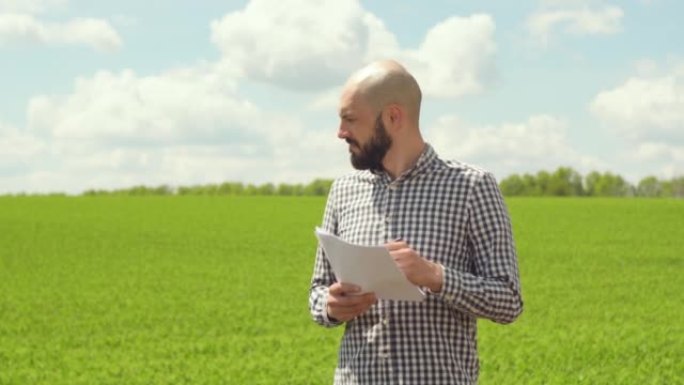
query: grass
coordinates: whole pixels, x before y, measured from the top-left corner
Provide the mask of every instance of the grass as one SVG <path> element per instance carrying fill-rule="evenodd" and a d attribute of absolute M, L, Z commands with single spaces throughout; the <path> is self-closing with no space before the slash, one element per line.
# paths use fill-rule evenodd
<path fill-rule="evenodd" d="M 331 382 L 341 328 L 329 330 L 315 326 L 308 316 L 307 296 L 315 246 L 313 227 L 320 222 L 324 202 L 322 198 L 184 196 L 180 197 L 0 197 L 0 384 L 318 384 Z M 684 333 L 682 311 L 684 291 L 684 201 L 632 199 L 517 199 L 509 200 L 521 265 L 525 313 L 515 324 L 503 326 L 480 322 L 481 384 L 682 384 Z"/>

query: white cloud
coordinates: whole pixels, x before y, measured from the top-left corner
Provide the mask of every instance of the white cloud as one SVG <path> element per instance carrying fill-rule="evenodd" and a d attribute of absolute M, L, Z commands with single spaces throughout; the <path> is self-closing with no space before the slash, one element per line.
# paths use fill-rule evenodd
<path fill-rule="evenodd" d="M 103 70 L 88 78 L 76 79 L 73 92 L 65 96 L 35 96 L 29 103 L 28 112 L 29 128 L 34 132 L 46 134 L 57 139 L 86 140 L 133 145 L 162 145 L 172 143 L 207 143 L 226 142 L 237 135 L 246 136 L 254 135 L 260 125 L 258 109 L 249 102 L 236 96 L 235 85 L 229 74 L 224 73 L 217 67 L 206 63 L 192 68 L 172 70 L 155 76 L 138 76 L 130 69 L 117 74 Z"/>
<path fill-rule="evenodd" d="M 684 145 L 670 145 L 662 143 L 645 142 L 640 144 L 639 145 L 636 152 L 636 156 L 639 160 L 661 162 L 666 163 L 679 164 L 681 169 L 684 171 Z"/>
<path fill-rule="evenodd" d="M 532 36 L 543 44 L 548 44 L 555 29 L 562 29 L 563 32 L 576 35 L 601 35 L 614 34 L 620 32 L 622 28 L 621 23 L 624 13 L 620 7 L 614 6 L 605 6 L 598 8 L 591 8 L 587 6 L 582 7 L 562 8 L 547 8 L 536 11 L 527 18 L 526 25 L 528 31 Z"/>
<path fill-rule="evenodd" d="M 43 22 L 28 14 L 8 13 L 0 14 L 0 45 L 16 41 L 25 41 L 51 45 L 70 44 L 79 44 L 86 45 L 103 52 L 113 52 L 121 48 L 122 40 L 114 28 L 106 21 L 101 19 L 87 18 L 73 19 L 63 23 Z"/>
<path fill-rule="evenodd" d="M 454 116 L 445 116 L 439 119 L 435 125 L 426 131 L 426 139 L 432 143 L 443 158 L 455 159 L 480 166 L 492 171 L 500 178 L 515 172 L 535 172 L 539 170 L 551 170 L 561 166 L 571 166 L 582 172 L 595 168 L 601 168 L 604 164 L 600 160 L 580 154 L 572 148 L 566 133 L 567 125 L 562 119 L 548 115 L 536 115 L 523 122 L 480 126 L 465 124 Z"/>
<path fill-rule="evenodd" d="M 627 79 L 624 83 L 613 89 L 600 92 L 593 100 L 590 107 L 592 112 L 614 131 L 633 141 L 647 140 L 665 142 L 684 142 L 684 66 L 672 70 L 667 74 L 660 76 L 637 76 Z"/>
<path fill-rule="evenodd" d="M 26 174 L 14 181 L 3 177 L 2 189 L 38 191 L 60 190 L 75 193 L 91 188 L 116 188 L 140 184 L 151 185 L 160 184 L 181 185 L 239 180 L 252 183 L 277 182 L 307 182 L 316 177 L 331 177 L 331 170 L 342 171 L 349 168 L 345 148 L 335 136 L 335 130 L 315 130 L 303 125 L 299 118 L 263 110 L 239 96 L 235 81 L 236 75 L 217 63 L 201 63 L 196 66 L 168 71 L 152 76 L 140 76 L 130 70 L 115 73 L 101 71 L 91 76 L 76 79 L 73 90 L 67 95 L 40 95 L 33 98 L 27 108 L 28 132 L 48 145 L 41 155 L 50 167 L 33 163 L 31 168 L 20 168 Z M 18 145 L 14 139 L 10 145 Z"/>
<path fill-rule="evenodd" d="M 212 22 L 212 40 L 223 51 L 224 59 L 238 64 L 251 79 L 270 82 L 289 88 L 307 90 L 325 88 L 342 82 L 351 71 L 372 54 L 380 54 L 386 49 L 390 52 L 394 52 L 397 43 L 378 19 L 363 10 L 357 1 L 342 1 L 328 0 L 313 2 L 302 0 L 285 2 L 270 0 L 253 0 L 242 10 L 230 13 L 219 20 Z"/>
<path fill-rule="evenodd" d="M 44 155 L 47 149 L 46 143 L 42 140 L 34 135 L 23 132 L 14 127 L 0 121 L 0 178 L 4 178 L 8 176 L 18 175 L 30 170 L 31 166 L 40 155 Z"/>
<path fill-rule="evenodd" d="M 102 70 L 89 78 L 80 78 L 76 80 L 73 92 L 66 96 L 36 96 L 30 101 L 28 111 L 29 128 L 35 132 L 46 133 L 55 138 L 87 140 L 134 145 L 163 145 L 171 143 L 194 143 L 225 142 L 232 139 L 237 135 L 247 136 L 260 134 L 254 131 L 261 127 L 258 109 L 248 101 L 236 97 L 233 80 L 215 66 L 206 64 L 194 68 L 173 70 L 154 76 L 138 76 L 130 69 L 117 74 Z"/>
<path fill-rule="evenodd" d="M 495 25 L 493 20 L 489 15 L 477 14 L 469 17 L 459 17 L 453 16 L 431 28 L 428 32 L 423 42 L 418 50 L 402 52 L 399 57 L 405 57 L 407 67 L 413 71 L 425 94 L 438 97 L 454 97 L 481 92 L 493 71 L 493 59 L 496 49 L 494 38 Z"/>
<path fill-rule="evenodd" d="M 623 154 L 623 165 L 628 167 L 629 172 L 633 172 L 636 170 L 645 170 L 647 171 L 632 178 L 635 182 L 647 175 L 655 175 L 661 178 L 670 178 L 684 175 L 684 144 L 656 142 L 647 141 L 634 143 L 626 149 Z"/>
<path fill-rule="evenodd" d="M 490 16 L 478 14 L 467 17 L 450 17 L 430 29 L 418 49 L 402 49 L 394 36 L 376 16 L 364 10 L 357 1 L 339 1 L 329 0 L 312 3 L 304 0 L 295 3 L 272 0 L 253 0 L 242 10 L 230 13 L 219 20 L 212 22 L 212 40 L 222 51 L 223 59 L 239 67 L 250 79 L 272 83 L 288 89 L 321 91 L 340 84 L 354 71 L 370 61 L 385 58 L 395 58 L 405 63 L 418 79 L 426 95 L 441 97 L 454 97 L 481 91 L 493 67 L 495 24 Z"/>
<path fill-rule="evenodd" d="M 74 193 L 90 188 L 114 188 L 135 185 L 208 183 L 245 177 L 241 164 L 249 171 L 257 172 L 251 159 L 265 159 L 259 165 L 266 170 L 271 150 L 268 137 L 268 128 L 276 126 L 273 121 L 255 106 L 237 95 L 233 75 L 220 65 L 201 63 L 191 67 L 177 69 L 150 76 L 140 76 L 128 69 L 119 73 L 101 71 L 91 76 L 76 79 L 73 90 L 67 95 L 40 95 L 32 98 L 27 109 L 28 131 L 46 141 L 50 149 L 44 157 L 52 162 L 51 167 L 35 164 L 24 176 L 21 189 L 33 191 L 61 190 Z M 262 171 L 266 178 L 272 174 Z"/>
<path fill-rule="evenodd" d="M 649 169 L 665 177 L 671 177 L 684 173 L 684 65 L 675 62 L 669 70 L 661 71 L 655 62 L 642 60 L 636 64 L 637 74 L 629 78 L 615 88 L 598 92 L 590 106 L 590 110 L 612 132 L 625 139 L 627 148 L 624 155 L 626 165 L 632 163 L 634 168 Z"/>

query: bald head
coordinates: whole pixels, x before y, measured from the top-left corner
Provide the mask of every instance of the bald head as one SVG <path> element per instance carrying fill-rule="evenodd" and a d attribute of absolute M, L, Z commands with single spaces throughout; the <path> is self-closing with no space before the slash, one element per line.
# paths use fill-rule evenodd
<path fill-rule="evenodd" d="M 417 126 L 419 121 L 420 107 L 422 97 L 420 88 L 414 77 L 398 62 L 390 60 L 385 60 L 372 63 L 354 73 L 349 79 L 345 87 L 345 92 L 351 92 L 356 93 L 376 111 L 379 112 L 390 104 L 397 104 L 403 108 L 409 121 Z"/>

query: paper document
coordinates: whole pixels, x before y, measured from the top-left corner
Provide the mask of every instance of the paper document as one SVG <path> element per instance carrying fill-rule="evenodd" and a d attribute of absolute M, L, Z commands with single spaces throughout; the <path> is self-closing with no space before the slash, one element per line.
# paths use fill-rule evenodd
<path fill-rule="evenodd" d="M 395 264 L 387 249 L 382 246 L 363 246 L 351 244 L 317 227 L 315 232 L 330 263 L 338 281 L 357 285 L 361 287 L 362 292 L 374 292 L 378 298 L 389 300 L 420 301 L 426 296 L 418 287 L 411 284 Z"/>

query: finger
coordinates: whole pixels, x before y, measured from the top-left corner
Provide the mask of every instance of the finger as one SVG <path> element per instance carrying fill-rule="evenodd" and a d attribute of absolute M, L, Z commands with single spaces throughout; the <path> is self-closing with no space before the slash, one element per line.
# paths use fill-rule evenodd
<path fill-rule="evenodd" d="M 368 301 L 359 303 L 353 306 L 337 306 L 335 301 L 330 301 L 327 305 L 329 315 L 338 320 L 345 322 L 355 318 L 360 315 L 366 312 L 377 300 L 374 294 L 367 294 L 360 297 L 368 298 Z"/>
<path fill-rule="evenodd" d="M 353 307 L 365 303 L 374 303 L 375 299 L 375 295 L 372 293 L 368 293 L 361 295 L 352 295 L 338 296 L 332 295 L 328 298 L 328 302 L 331 306 L 342 307 Z"/>
<path fill-rule="evenodd" d="M 415 254 L 413 250 L 409 248 L 404 248 L 396 250 L 390 251 L 390 256 L 396 261 L 394 262 L 399 262 L 409 260 Z"/>
<path fill-rule="evenodd" d="M 399 240 L 397 241 L 389 242 L 385 244 L 385 246 L 389 251 L 393 251 L 405 248 L 408 248 L 408 244 L 404 241 Z"/>
<path fill-rule="evenodd" d="M 359 286 L 347 283 L 336 282 L 329 287 L 329 291 L 331 294 L 338 295 L 350 294 L 359 293 L 361 289 Z"/>
<path fill-rule="evenodd" d="M 366 312 L 371 307 L 372 307 L 375 302 L 363 302 L 351 307 L 347 307 L 339 308 L 331 307 L 337 315 L 345 318 L 350 319 L 354 318 Z"/>

